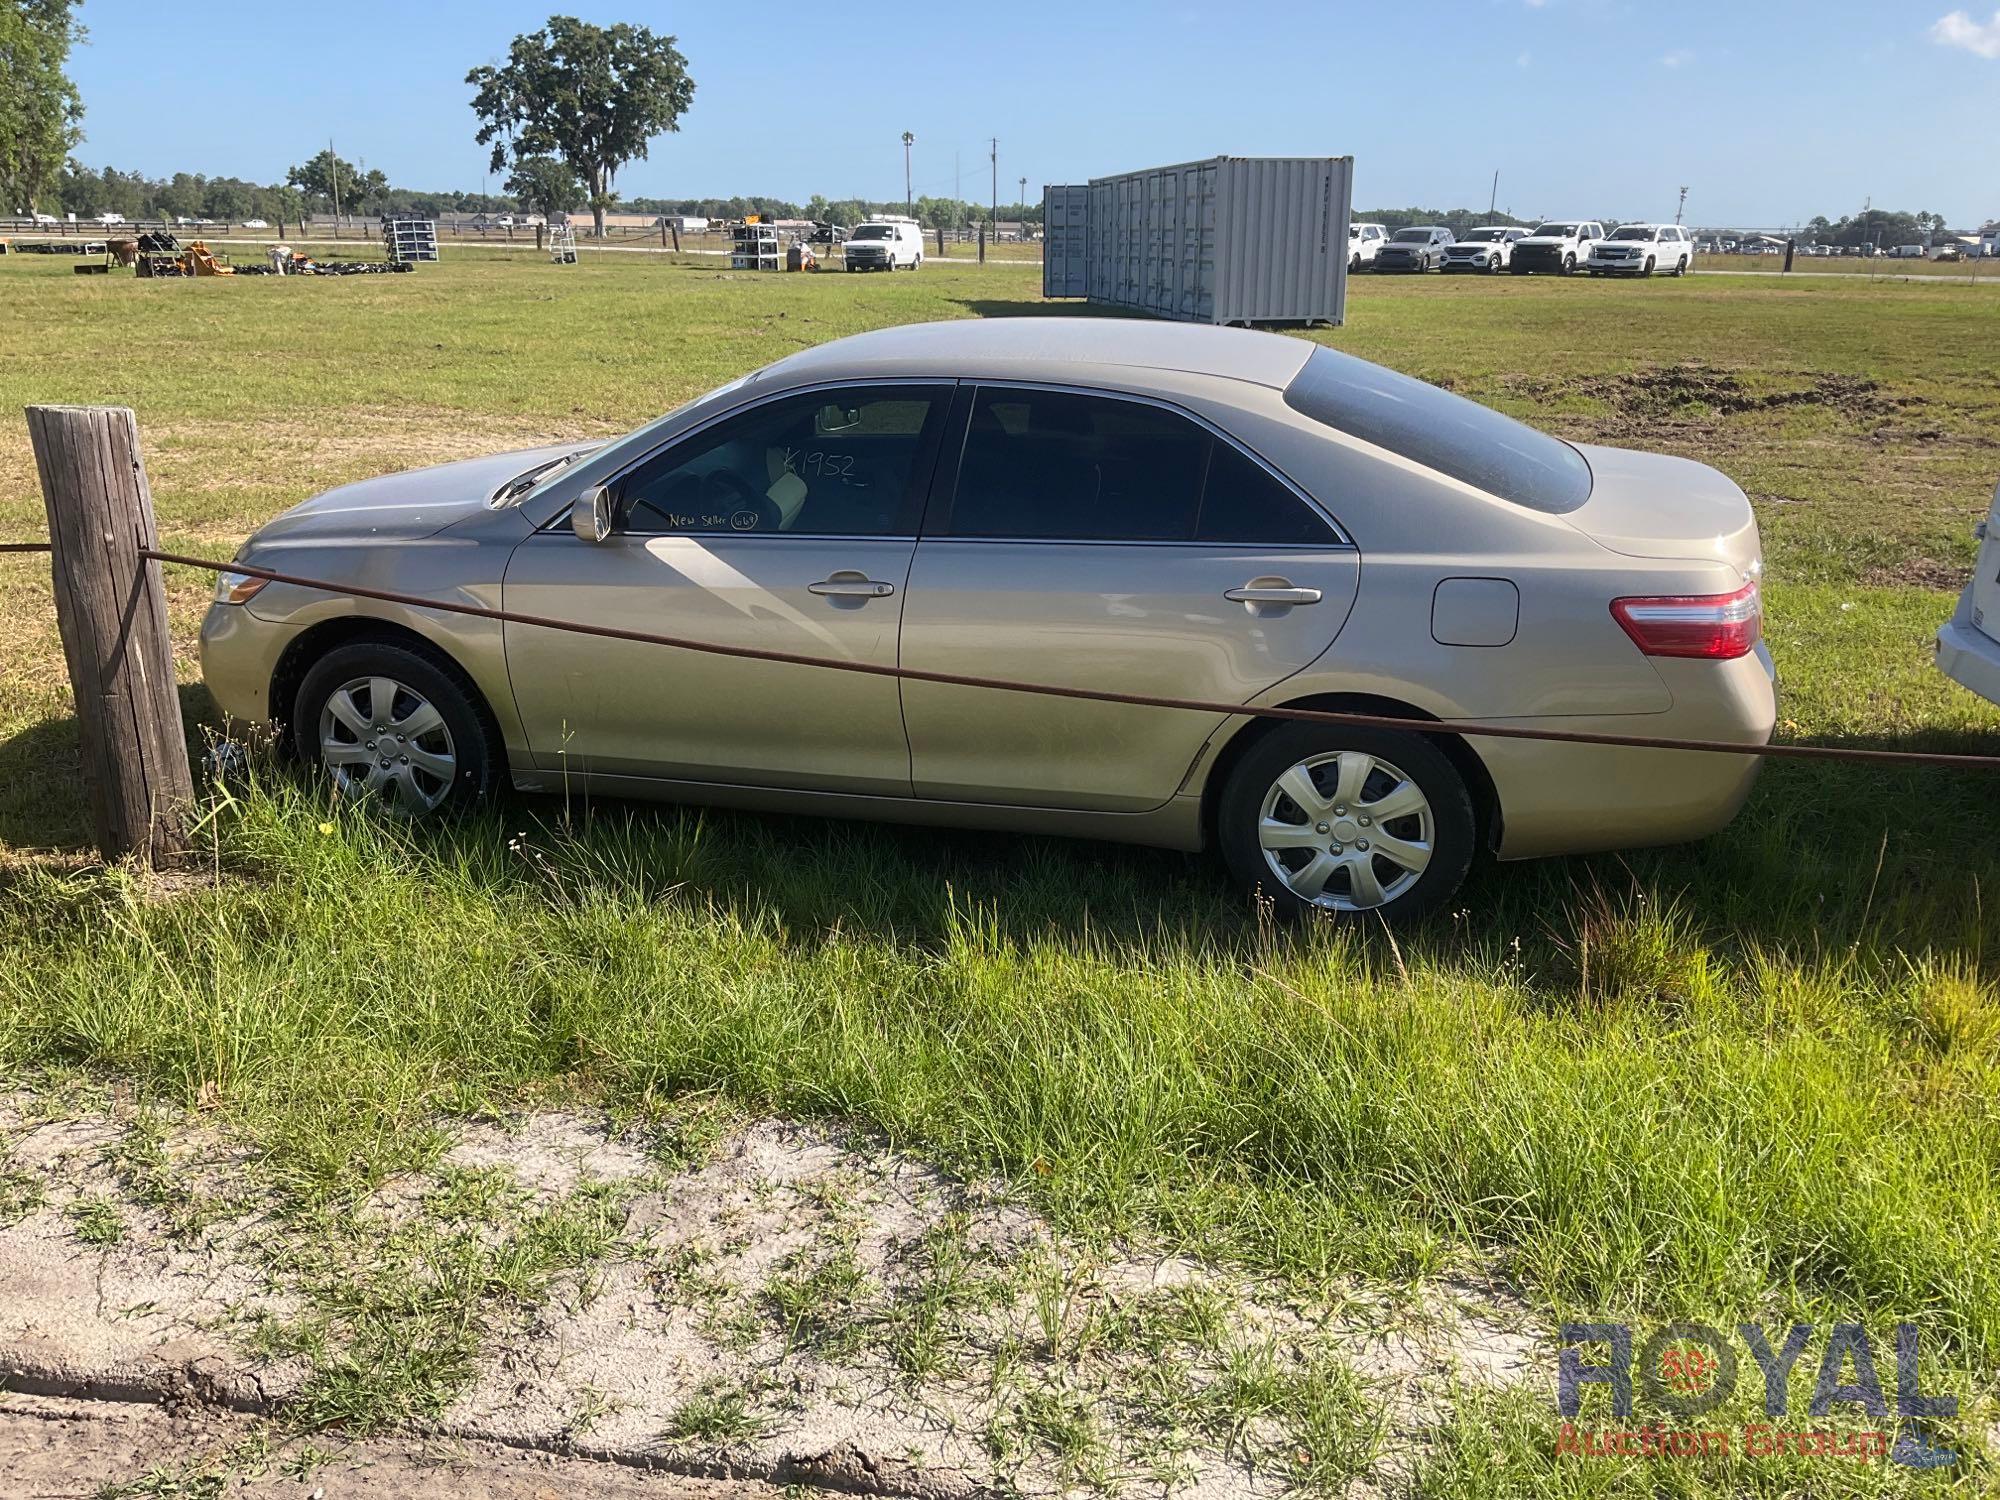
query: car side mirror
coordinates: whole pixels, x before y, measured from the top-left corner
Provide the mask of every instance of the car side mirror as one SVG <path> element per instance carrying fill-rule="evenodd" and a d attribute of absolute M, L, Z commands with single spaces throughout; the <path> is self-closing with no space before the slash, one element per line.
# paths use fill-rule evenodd
<path fill-rule="evenodd" d="M 593 485 L 578 495 L 572 506 L 571 523 L 573 531 L 580 539 L 593 544 L 603 543 L 611 533 L 613 525 L 613 498 L 607 486 Z"/>

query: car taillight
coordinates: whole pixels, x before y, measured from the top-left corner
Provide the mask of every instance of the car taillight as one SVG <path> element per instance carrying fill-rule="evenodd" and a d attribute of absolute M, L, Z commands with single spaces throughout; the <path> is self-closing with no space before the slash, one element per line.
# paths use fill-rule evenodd
<path fill-rule="evenodd" d="M 1761 603 L 1758 583 L 1753 581 L 1737 591 L 1725 595 L 1633 597 L 1617 599 L 1611 603 L 1611 613 L 1640 650 L 1649 656 L 1725 660 L 1740 658 L 1754 649 L 1761 636 Z"/>

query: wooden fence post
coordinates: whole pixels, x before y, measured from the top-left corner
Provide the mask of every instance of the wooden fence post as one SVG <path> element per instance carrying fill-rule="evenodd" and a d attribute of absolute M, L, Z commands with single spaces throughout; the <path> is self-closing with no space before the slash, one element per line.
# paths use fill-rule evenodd
<path fill-rule="evenodd" d="M 157 546 L 154 512 L 140 453 L 136 418 L 129 408 L 31 405 L 26 414 L 48 515 L 56 610 L 77 708 L 85 785 L 91 801 L 96 844 L 107 860 L 138 852 L 152 866 L 168 865 L 186 852 L 193 786 L 173 665 L 161 566 L 138 555 Z"/>

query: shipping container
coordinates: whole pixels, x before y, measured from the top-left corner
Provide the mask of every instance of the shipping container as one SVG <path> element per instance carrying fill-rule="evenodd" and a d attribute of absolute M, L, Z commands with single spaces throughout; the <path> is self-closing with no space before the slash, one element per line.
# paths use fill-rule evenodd
<path fill-rule="evenodd" d="M 1221 324 L 1340 324 L 1344 317 L 1353 157 L 1301 158 L 1226 157 L 1093 179 L 1086 185 L 1051 185 L 1044 188 L 1044 295 L 1054 298 L 1075 297 L 1179 320 Z"/>

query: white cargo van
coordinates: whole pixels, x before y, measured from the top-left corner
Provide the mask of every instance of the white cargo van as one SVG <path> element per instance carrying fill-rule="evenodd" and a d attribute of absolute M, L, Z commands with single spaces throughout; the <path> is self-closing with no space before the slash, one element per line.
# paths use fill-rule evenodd
<path fill-rule="evenodd" d="M 1953 618 L 1939 631 L 1937 639 L 1937 665 L 1946 675 L 1988 700 L 2000 704 L 2000 485 L 1996 488 L 1988 518 L 1977 531 L 1982 541 L 1972 578 L 1963 592 Z"/>
<path fill-rule="evenodd" d="M 871 219 L 856 227 L 849 236 L 843 249 L 847 271 L 915 269 L 922 264 L 923 244 L 921 227 L 915 219 L 897 216 L 882 216 Z"/>

